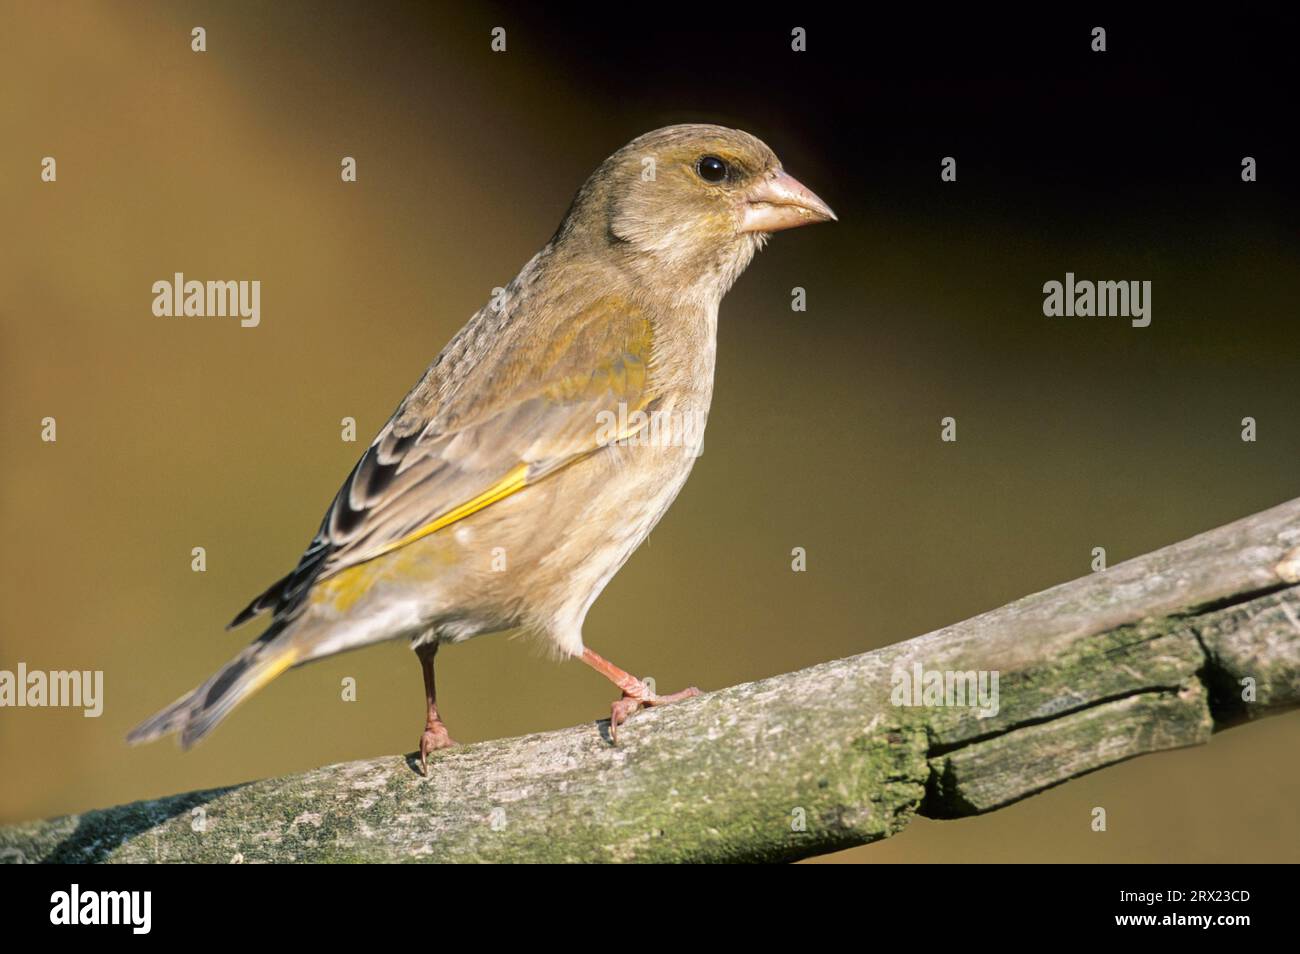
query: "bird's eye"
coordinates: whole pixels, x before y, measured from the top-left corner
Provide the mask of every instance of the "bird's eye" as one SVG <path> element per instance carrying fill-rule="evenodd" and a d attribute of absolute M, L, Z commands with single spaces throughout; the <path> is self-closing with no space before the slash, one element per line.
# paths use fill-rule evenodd
<path fill-rule="evenodd" d="M 697 174 L 705 181 L 712 184 L 722 182 L 728 175 L 728 165 L 721 159 L 712 155 L 704 155 L 696 163 Z"/>

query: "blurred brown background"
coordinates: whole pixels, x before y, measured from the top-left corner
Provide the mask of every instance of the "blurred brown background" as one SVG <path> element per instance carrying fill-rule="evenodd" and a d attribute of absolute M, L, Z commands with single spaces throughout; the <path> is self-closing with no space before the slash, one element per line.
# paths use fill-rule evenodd
<path fill-rule="evenodd" d="M 1105 545 L 1112 564 L 1300 494 L 1297 231 L 1278 183 L 1295 174 L 1274 24 L 1217 23 L 1215 35 L 1113 20 L 1108 54 L 1089 54 L 1087 20 L 840 22 L 809 9 L 789 23 L 699 5 L 617 28 L 598 7 L 579 16 L 484 5 L 5 3 L 0 64 L 0 199 L 6 243 L 0 262 L 0 508 L 0 668 L 103 669 L 108 701 L 99 720 L 64 709 L 0 709 L 0 822 L 62 813 L 414 748 L 422 715 L 419 666 L 401 643 L 335 658 L 282 677 L 189 754 L 169 744 L 127 749 L 126 730 L 209 674 L 257 632 L 221 628 L 249 598 L 292 566 L 356 456 L 447 338 L 548 239 L 577 187 L 604 156 L 640 132 L 675 121 L 723 121 L 759 135 L 841 215 L 840 224 L 777 236 L 723 304 L 717 392 L 704 456 L 673 511 L 596 604 L 585 630 L 592 647 L 665 686 L 721 687 L 906 639 L 1089 571 L 1090 548 Z M 1211 746 L 1128 762 L 978 820 L 916 823 L 898 839 L 838 856 L 857 861 L 1063 860 L 1300 861 L 1300 719 L 1285 717 L 1216 736 Z M 606 715 L 611 689 L 581 664 L 550 664 L 520 641 L 488 636 L 439 656 L 440 703 L 462 743 L 569 725 Z M 1081 278 L 1153 280 L 1153 322 L 1043 318 L 1041 284 L 1071 270 Z M 178 270 L 195 279 L 262 280 L 262 323 L 153 317 L 151 284 Z M 809 52 L 789 53 L 790 26 L 809 28 Z M 958 157 L 958 183 L 938 182 L 943 155 Z M 1259 159 L 1260 182 L 1240 182 L 1241 156 Z M 938 441 L 942 416 L 958 418 L 957 444 Z M 1091 833 L 1088 812 L 1106 806 L 1110 832 Z M 790 572 L 791 547 L 808 548 L 808 573 Z M 341 157 L 357 157 L 359 182 L 340 182 Z M 489 51 L 491 27 L 507 28 L 508 53 Z M 1238 438 L 1245 415 L 1260 421 L 1257 444 Z M 208 53 L 190 52 L 191 27 L 206 27 Z M 58 159 L 58 183 L 38 180 L 45 155 Z M 342 417 L 357 418 L 358 444 L 340 441 Z M 808 312 L 790 311 L 791 287 L 807 288 Z M 44 416 L 58 419 L 57 444 L 39 440 Z M 190 571 L 193 546 L 207 547 L 208 572 Z M 358 702 L 339 700 L 344 676 L 358 680 Z"/>

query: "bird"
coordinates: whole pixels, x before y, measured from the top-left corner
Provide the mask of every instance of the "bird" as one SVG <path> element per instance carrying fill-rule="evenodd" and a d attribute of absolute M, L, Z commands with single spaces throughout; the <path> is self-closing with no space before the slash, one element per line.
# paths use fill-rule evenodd
<path fill-rule="evenodd" d="M 287 670 L 346 650 L 407 638 L 421 663 L 426 698 L 418 766 L 426 777 L 429 754 L 454 745 L 437 706 L 433 659 L 440 647 L 498 631 L 533 633 L 557 659 L 579 658 L 614 683 L 621 695 L 610 707 L 610 743 L 634 711 L 699 695 L 695 687 L 664 695 L 585 646 L 582 627 L 590 606 L 675 500 L 698 458 L 713 389 L 719 307 L 723 297 L 774 232 L 837 219 L 830 206 L 788 173 L 767 144 L 741 129 L 684 123 L 644 133 L 610 155 L 580 187 L 552 238 L 453 337 L 398 406 L 346 478 L 296 567 L 250 602 L 227 629 L 265 615 L 268 626 L 242 652 L 195 689 L 132 729 L 127 741 L 140 744 L 175 732 L 186 750 L 209 733 L 234 707 Z"/>

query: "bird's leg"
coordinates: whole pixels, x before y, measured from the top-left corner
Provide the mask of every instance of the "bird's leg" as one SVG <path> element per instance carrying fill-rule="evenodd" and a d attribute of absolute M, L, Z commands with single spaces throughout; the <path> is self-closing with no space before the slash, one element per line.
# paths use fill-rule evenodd
<path fill-rule="evenodd" d="M 617 686 L 622 691 L 622 697 L 611 705 L 610 734 L 611 742 L 617 745 L 617 729 L 633 713 L 643 706 L 659 706 L 700 695 L 700 689 L 693 687 L 668 695 L 656 695 L 646 682 L 631 675 L 588 648 L 584 648 L 582 660 Z"/>
<path fill-rule="evenodd" d="M 434 659 L 437 649 L 437 643 L 432 641 L 418 646 L 416 650 L 422 666 L 427 708 L 426 715 L 426 726 L 419 743 L 421 771 L 424 776 L 428 775 L 427 760 L 429 752 L 439 749 L 448 748 L 457 744 L 450 736 L 439 715 L 436 703 L 436 694 L 434 672 Z"/>

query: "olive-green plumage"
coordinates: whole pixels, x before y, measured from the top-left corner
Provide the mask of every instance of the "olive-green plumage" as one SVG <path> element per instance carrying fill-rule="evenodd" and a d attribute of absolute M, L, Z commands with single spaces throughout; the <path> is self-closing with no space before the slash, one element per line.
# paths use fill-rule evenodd
<path fill-rule="evenodd" d="M 496 299 L 478 311 L 435 360 L 370 445 L 337 495 L 297 568 L 255 600 L 232 624 L 269 612 L 271 625 L 248 649 L 206 683 L 138 727 L 129 738 L 142 742 L 176 730 L 186 746 L 203 736 L 242 699 L 293 664 L 401 636 L 418 645 L 455 643 L 483 633 L 522 628 L 539 635 L 560 656 L 583 653 L 582 624 L 590 605 L 671 504 L 693 466 L 711 400 L 719 302 L 772 230 L 834 217 L 821 201 L 788 177 L 769 147 L 743 131 L 688 124 L 650 132 L 608 157 L 580 190 L 556 234 Z"/>

